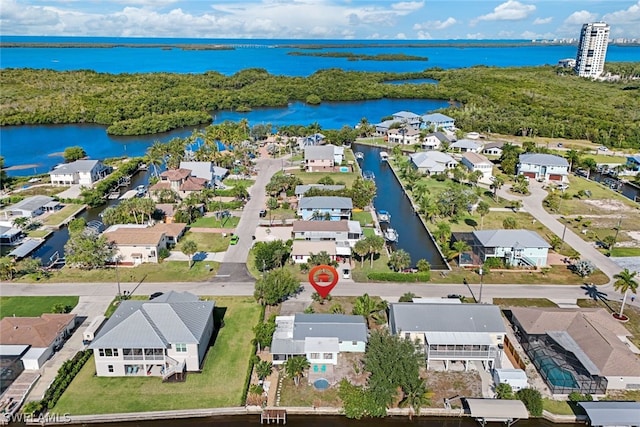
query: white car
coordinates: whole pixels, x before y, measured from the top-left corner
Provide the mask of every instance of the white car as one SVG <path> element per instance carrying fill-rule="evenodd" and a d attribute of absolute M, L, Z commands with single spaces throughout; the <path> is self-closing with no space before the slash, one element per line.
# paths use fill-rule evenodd
<path fill-rule="evenodd" d="M 606 151 L 604 152 L 608 151 L 608 148 L 604 146 L 601 146 L 597 149 L 600 151 Z"/>

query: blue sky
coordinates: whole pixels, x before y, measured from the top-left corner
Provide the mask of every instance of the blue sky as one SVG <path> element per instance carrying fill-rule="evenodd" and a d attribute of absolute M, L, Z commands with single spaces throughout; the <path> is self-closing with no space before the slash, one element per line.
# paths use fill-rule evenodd
<path fill-rule="evenodd" d="M 640 1 L 597 0 L 431 0 L 409 1 L 361 0 L 85 0 L 0 0 L 0 35 L 94 36 L 147 37 L 232 38 L 348 39 L 390 39 L 401 40 L 446 39 L 546 39 L 578 37 L 580 26 L 586 22 L 604 20 L 612 26 L 612 37 L 640 38 Z"/>

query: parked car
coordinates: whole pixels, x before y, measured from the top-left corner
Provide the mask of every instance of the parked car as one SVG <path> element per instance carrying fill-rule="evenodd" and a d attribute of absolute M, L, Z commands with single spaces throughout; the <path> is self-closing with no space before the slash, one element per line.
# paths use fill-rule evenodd
<path fill-rule="evenodd" d="M 149 299 L 152 300 L 159 297 L 163 295 L 163 292 L 156 292 L 152 294 L 151 294 Z"/>
<path fill-rule="evenodd" d="M 463 297 L 462 295 L 458 294 L 449 294 L 448 293 L 447 298 L 452 299 L 462 299 Z"/>
<path fill-rule="evenodd" d="M 230 241 L 230 245 L 235 245 L 237 244 L 239 240 L 239 236 L 237 235 L 232 235 Z"/>
<path fill-rule="evenodd" d="M 558 148 L 562 148 L 563 146 L 563 144 L 562 143 L 558 143 L 557 146 Z"/>
<path fill-rule="evenodd" d="M 597 149 L 600 151 L 606 151 L 604 152 L 608 151 L 608 148 L 604 146 L 601 146 Z"/>

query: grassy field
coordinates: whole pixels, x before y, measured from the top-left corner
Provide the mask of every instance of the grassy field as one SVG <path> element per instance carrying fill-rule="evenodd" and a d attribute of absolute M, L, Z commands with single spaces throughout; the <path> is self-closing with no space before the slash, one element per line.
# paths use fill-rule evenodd
<path fill-rule="evenodd" d="M 235 228 L 239 222 L 241 218 L 233 216 L 220 220 L 212 216 L 208 216 L 199 218 L 194 222 L 190 224 L 190 227 L 203 228 Z"/>
<path fill-rule="evenodd" d="M 52 232 L 51 230 L 43 229 L 38 229 L 36 230 L 31 230 L 27 232 L 27 235 L 32 238 L 43 238 Z"/>
<path fill-rule="evenodd" d="M 493 304 L 498 305 L 502 308 L 515 307 L 557 307 L 557 305 L 551 301 L 545 298 L 493 298 Z"/>
<path fill-rule="evenodd" d="M 295 385 L 292 379 L 285 378 L 282 383 L 280 404 L 283 406 L 304 407 L 309 407 L 313 406 L 320 407 L 341 407 L 342 403 L 338 397 L 338 386 L 333 386 L 323 391 L 316 390 L 312 385 L 307 383 L 307 379 L 303 378 L 298 386 Z"/>
<path fill-rule="evenodd" d="M 119 267 L 118 272 L 120 282 L 172 282 L 195 281 L 203 281 L 214 276 L 219 266 L 216 262 L 208 261 L 204 262 L 196 261 L 190 270 L 187 261 L 165 261 L 159 264 L 149 263 L 142 264 L 136 267 Z M 115 284 L 117 280 L 115 268 L 110 268 L 91 270 L 85 270 L 66 267 L 59 270 L 54 270 L 48 278 L 39 280 L 39 283 L 53 282 L 51 283 L 63 282 L 72 283 L 111 282 Z M 22 282 L 35 282 L 30 276 L 24 276 L 17 281 Z M 209 269 L 205 268 L 208 264 Z"/>
<path fill-rule="evenodd" d="M 331 177 L 336 184 L 343 184 L 350 188 L 355 180 L 359 175 L 354 172 L 347 173 L 331 172 L 316 172 L 294 171 L 288 171 L 295 175 L 302 180 L 303 184 L 315 184 L 319 181 L 326 177 Z"/>
<path fill-rule="evenodd" d="M 555 400 L 547 398 L 543 398 L 543 409 L 554 414 L 563 415 L 571 415 L 584 413 L 585 412 L 580 412 L 579 408 L 576 404 L 571 405 L 568 401 L 559 400 Z"/>
<path fill-rule="evenodd" d="M 196 232 L 188 231 L 184 236 L 177 244 L 175 248 L 176 251 L 181 251 L 184 242 L 189 240 L 195 242 L 199 251 L 210 252 L 221 252 L 226 251 L 229 245 L 230 237 L 231 236 L 223 237 L 221 233 Z"/>
<path fill-rule="evenodd" d="M 36 195 L 53 196 L 64 191 L 70 187 L 64 186 L 46 186 L 42 186 L 34 187 L 30 187 L 26 189 L 22 189 L 14 194 L 25 197 L 35 196 Z M 39 181 L 38 184 L 42 184 Z M 47 175 L 47 180 L 49 178 Z"/>
<path fill-rule="evenodd" d="M 61 304 L 74 308 L 77 304 L 80 297 L 77 296 L 4 296 L 0 298 L 0 319 L 8 316 L 25 317 L 38 317 L 44 313 L 51 313 L 54 305 Z"/>
<path fill-rule="evenodd" d="M 215 297 L 216 307 L 214 314 L 216 325 L 224 324 L 205 357 L 201 373 L 187 373 L 186 381 L 182 383 L 163 383 L 160 378 L 119 377 L 115 378 L 95 377 L 94 359 L 90 359 L 62 396 L 52 412 L 76 414 L 77 415 L 92 414 L 224 407 L 240 406 L 249 360 L 254 351 L 251 342 L 253 335 L 252 328 L 259 320 L 260 308 L 251 297 Z"/>
<path fill-rule="evenodd" d="M 363 227 L 368 224 L 372 224 L 372 216 L 370 212 L 366 211 L 354 211 L 352 214 L 352 220 L 357 221 L 359 221 L 361 226 Z"/>
<path fill-rule="evenodd" d="M 640 256 L 640 248 L 634 247 L 614 247 L 614 248 L 611 252 L 611 256 L 614 257 L 625 257 Z"/>
<path fill-rule="evenodd" d="M 69 204 L 64 207 L 60 210 L 46 216 L 43 221 L 43 225 L 57 226 L 68 218 L 76 213 L 81 211 L 84 207 L 84 205 L 78 204 Z"/>

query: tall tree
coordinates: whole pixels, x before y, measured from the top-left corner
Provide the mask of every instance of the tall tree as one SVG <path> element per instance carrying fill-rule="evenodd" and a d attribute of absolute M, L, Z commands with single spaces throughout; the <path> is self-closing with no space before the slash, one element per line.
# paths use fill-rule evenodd
<path fill-rule="evenodd" d="M 402 249 L 397 249 L 399 250 L 393 251 L 390 255 L 389 260 L 389 264 L 392 269 L 396 271 L 400 271 L 408 267 L 411 263 L 411 258 L 409 253 Z"/>
<path fill-rule="evenodd" d="M 481 223 L 480 229 L 482 230 L 483 228 L 483 218 L 490 212 L 490 208 L 488 203 L 484 201 L 480 201 L 476 209 L 477 213 L 480 215 Z"/>
<path fill-rule="evenodd" d="M 298 386 L 303 375 L 305 370 L 309 368 L 310 365 L 308 361 L 305 356 L 294 356 L 286 361 L 284 365 L 286 376 L 293 378 L 295 385 Z"/>
<path fill-rule="evenodd" d="M 624 294 L 619 314 L 619 317 L 623 317 L 623 312 L 626 301 L 627 296 L 629 291 L 636 294 L 638 287 L 638 282 L 635 278 L 638 272 L 631 272 L 626 268 L 619 273 L 614 275 L 614 277 L 616 280 L 613 285 L 615 289 L 619 292 L 623 292 Z"/>
<path fill-rule="evenodd" d="M 184 240 L 186 241 L 182 242 L 181 249 L 182 253 L 188 256 L 189 262 L 189 268 L 193 267 L 192 266 L 193 260 L 193 256 L 196 252 L 197 254 L 198 248 L 196 242 L 192 240 Z"/>
<path fill-rule="evenodd" d="M 273 364 L 270 362 L 266 360 L 261 360 L 255 365 L 256 373 L 260 381 L 261 380 L 262 381 L 272 373 L 273 369 Z"/>
<path fill-rule="evenodd" d="M 368 247 L 368 251 L 370 256 L 370 266 L 372 267 L 374 255 L 379 254 L 384 248 L 385 241 L 383 237 L 375 235 L 370 235 L 372 236 L 368 236 L 364 239 Z"/>
<path fill-rule="evenodd" d="M 116 252 L 114 245 L 108 241 L 104 235 L 98 236 L 92 233 L 79 232 L 70 234 L 69 238 L 64 247 L 66 261 L 68 266 L 86 270 L 101 268 L 105 267 L 107 263 L 112 260 Z"/>
<path fill-rule="evenodd" d="M 68 147 L 64 149 L 63 156 L 64 159 L 67 163 L 82 159 L 87 156 L 86 152 L 82 147 L 78 146 L 71 146 L 73 147 Z"/>
<path fill-rule="evenodd" d="M 261 278 L 256 281 L 255 286 L 254 296 L 257 301 L 263 305 L 273 305 L 278 304 L 297 292 L 300 288 L 300 283 L 290 270 L 283 269 L 276 269 L 268 272 Z"/>
<path fill-rule="evenodd" d="M 467 242 L 463 240 L 456 240 L 458 241 L 454 242 L 452 246 L 454 251 L 450 256 L 454 257 L 457 256 L 458 258 L 458 265 L 460 265 L 460 261 L 462 253 L 463 253 L 470 250 L 471 248 Z"/>
<path fill-rule="evenodd" d="M 361 269 L 363 266 L 364 261 L 365 257 L 369 254 L 369 246 L 365 239 L 361 239 L 356 242 L 353 249 L 355 254 L 360 258 L 361 262 Z"/>

